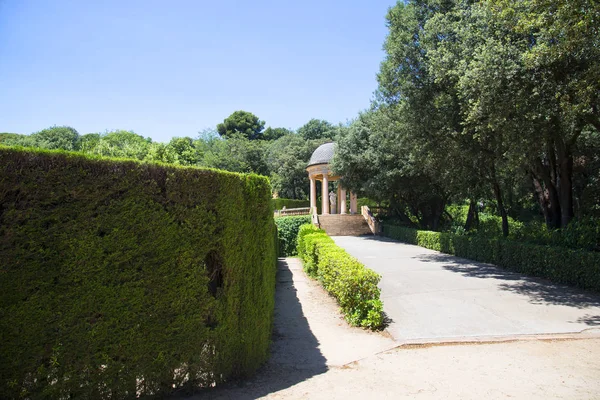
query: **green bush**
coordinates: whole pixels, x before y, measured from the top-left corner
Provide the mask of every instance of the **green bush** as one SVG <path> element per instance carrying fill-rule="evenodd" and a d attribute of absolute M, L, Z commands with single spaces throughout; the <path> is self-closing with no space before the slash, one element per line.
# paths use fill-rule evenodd
<path fill-rule="evenodd" d="M 322 230 L 308 224 L 300 227 L 298 238 L 298 252 L 303 262 L 305 271 L 312 277 L 318 279 L 326 290 L 337 300 L 346 319 L 351 325 L 377 329 L 383 325 L 383 305 L 380 299 L 380 291 L 378 287 L 380 276 L 366 267 L 335 244 L 333 240 Z"/>
<path fill-rule="evenodd" d="M 268 180 L 263 177 L 210 170 L 92 158 L 73 153 L 0 147 L 0 398 L 134 398 L 138 396 L 163 396 L 175 390 L 210 386 L 233 377 L 250 375 L 268 358 L 274 305 L 275 271 L 275 235 Z"/>
<path fill-rule="evenodd" d="M 427 231 L 420 231 L 409 228 L 384 224 L 383 235 L 394 239 L 450 254 L 481 262 L 491 263 L 507 269 L 528 275 L 546 278 L 558 283 L 562 283 L 600 292 L 600 253 L 581 250 L 574 250 L 562 247 L 545 246 L 498 238 L 492 238 L 476 235 L 457 235 L 453 234 Z"/>
<path fill-rule="evenodd" d="M 297 255 L 297 239 L 300 226 L 311 222 L 311 215 L 306 215 L 304 216 L 295 216 L 275 218 L 275 222 L 277 227 L 279 242 L 279 257 L 289 257 Z"/>
<path fill-rule="evenodd" d="M 310 207 L 310 200 L 283 199 L 285 198 L 277 198 L 271 200 L 274 210 L 281 210 L 284 206 L 288 209 L 293 208 L 301 208 Z"/>

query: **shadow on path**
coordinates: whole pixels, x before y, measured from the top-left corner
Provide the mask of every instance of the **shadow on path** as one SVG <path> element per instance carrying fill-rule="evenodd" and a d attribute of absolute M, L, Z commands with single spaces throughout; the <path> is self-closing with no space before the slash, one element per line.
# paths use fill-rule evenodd
<path fill-rule="evenodd" d="M 203 391 L 187 399 L 256 399 L 292 386 L 327 371 L 326 360 L 318 348 L 319 343 L 310 328 L 297 295 L 297 291 L 294 285 L 293 275 L 288 264 L 285 259 L 279 259 L 278 265 L 273 336 L 271 348 L 271 358 L 257 373 L 253 378 L 227 383 L 222 386 L 211 390 Z"/>
<path fill-rule="evenodd" d="M 498 285 L 499 289 L 515 293 L 529 297 L 529 302 L 533 304 L 541 304 L 562 305 L 581 309 L 600 306 L 600 295 L 590 292 L 554 283 L 545 279 L 529 277 L 513 272 L 504 270 L 498 267 L 489 264 L 479 263 L 469 260 L 444 254 L 425 254 L 414 257 L 424 262 L 436 262 L 443 263 L 442 267 L 446 270 L 468 277 L 501 281 Z M 589 325 L 598 325 L 599 316 L 593 316 L 590 321 L 580 320 Z"/>
<path fill-rule="evenodd" d="M 600 326 L 600 315 L 585 315 L 577 320 L 576 322 L 579 323 L 584 323 L 590 326 Z"/>

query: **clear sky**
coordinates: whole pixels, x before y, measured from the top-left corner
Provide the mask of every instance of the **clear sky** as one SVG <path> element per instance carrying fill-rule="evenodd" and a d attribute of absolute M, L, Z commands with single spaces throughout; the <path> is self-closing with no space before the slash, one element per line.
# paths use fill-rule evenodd
<path fill-rule="evenodd" d="M 384 55 L 382 47 L 386 35 L 385 14 L 395 0 L 307 0 L 303 1 L 161 0 L 0 0 L 0 132 L 31 133 L 53 125 L 70 125 L 82 134 L 115 129 L 127 129 L 159 141 L 167 141 L 174 136 L 198 137 L 198 131 L 215 126 L 235 110 L 250 111 L 266 122 L 266 126 L 296 129 L 312 118 L 326 119 L 333 123 L 345 122 L 367 107 L 377 86 L 376 75 Z"/>

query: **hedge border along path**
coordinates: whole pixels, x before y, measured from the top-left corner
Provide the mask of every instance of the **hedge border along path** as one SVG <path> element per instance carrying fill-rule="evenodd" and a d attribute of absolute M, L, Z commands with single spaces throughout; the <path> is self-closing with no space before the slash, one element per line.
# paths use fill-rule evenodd
<path fill-rule="evenodd" d="M 383 314 L 383 304 L 380 298 L 380 290 L 378 286 L 381 276 L 366 267 L 340 247 L 322 230 L 310 224 L 300 226 L 298 237 L 298 253 L 303 262 L 304 269 L 308 275 L 319 280 L 327 292 L 331 294 L 337 301 L 346 319 L 351 325 L 369 328 L 374 330 L 382 328 L 384 319 Z"/>
<path fill-rule="evenodd" d="M 276 264 L 275 234 L 269 179 L 259 176 L 120 160 L 91 158 L 75 153 L 0 147 L 0 390 L 0 398 L 71 398 L 86 399 L 164 396 L 178 389 L 208 387 L 232 377 L 249 376 L 268 358 L 273 319 Z"/>
<path fill-rule="evenodd" d="M 305 216 L 299 216 L 279 217 L 275 218 L 275 222 L 278 232 L 279 256 L 284 257 L 292 257 L 298 255 L 297 250 L 297 239 L 300 226 L 311 222 L 311 218 L 310 214 Z"/>
<path fill-rule="evenodd" d="M 545 278 L 557 283 L 561 283 L 595 291 L 600 293 L 600 253 L 557 247 L 537 245 L 502 239 L 493 239 L 475 236 L 464 236 L 441 232 L 423 231 L 404 227 L 389 225 L 384 225 L 382 235 L 407 243 L 481 262 L 493 264 L 511 271 L 522 273 L 526 275 Z"/>

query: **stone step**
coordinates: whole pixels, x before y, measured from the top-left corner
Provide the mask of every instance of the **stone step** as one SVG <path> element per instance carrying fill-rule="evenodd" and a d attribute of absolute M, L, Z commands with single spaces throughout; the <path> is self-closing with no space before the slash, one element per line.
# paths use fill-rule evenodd
<path fill-rule="evenodd" d="M 320 228 L 326 231 L 329 236 L 357 236 L 371 234 L 372 233 L 367 223 L 362 215 L 358 214 L 352 215 L 322 215 L 318 216 Z"/>

